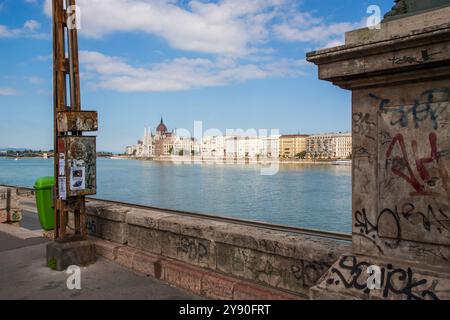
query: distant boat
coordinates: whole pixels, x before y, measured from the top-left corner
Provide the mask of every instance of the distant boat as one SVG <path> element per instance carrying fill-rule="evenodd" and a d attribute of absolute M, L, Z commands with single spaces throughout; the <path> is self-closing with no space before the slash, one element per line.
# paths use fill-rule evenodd
<path fill-rule="evenodd" d="M 335 161 L 334 160 L 333 165 L 350 166 L 352 165 L 352 161 L 350 160 L 340 160 L 339 161 Z"/>
<path fill-rule="evenodd" d="M 17 160 L 18 162 L 19 158 L 18 152 L 15 159 L 16 162 Z"/>

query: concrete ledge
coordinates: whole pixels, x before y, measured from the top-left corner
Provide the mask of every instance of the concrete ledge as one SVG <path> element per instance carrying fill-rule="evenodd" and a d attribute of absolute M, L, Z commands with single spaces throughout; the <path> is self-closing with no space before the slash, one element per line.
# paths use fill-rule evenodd
<path fill-rule="evenodd" d="M 91 219 L 96 219 L 102 226 L 102 231 L 90 232 L 94 236 L 115 242 L 118 246 L 110 244 L 106 247 L 99 249 L 100 253 L 128 268 L 154 276 L 194 291 L 203 290 L 211 296 L 219 295 L 230 298 L 230 284 L 225 280 L 221 282 L 222 286 L 211 287 L 211 282 L 207 276 L 203 283 L 199 283 L 199 276 L 194 270 L 190 276 L 187 266 L 201 270 L 202 274 L 210 272 L 252 283 L 279 291 L 284 291 L 304 297 L 308 296 L 310 288 L 318 284 L 319 280 L 343 253 L 351 251 L 351 244 L 319 238 L 205 219 L 176 215 L 160 210 L 141 209 L 102 202 L 90 201 L 87 208 Z M 166 259 L 183 263 L 182 271 L 173 264 L 165 265 Z M 118 235 L 114 234 L 114 230 L 118 230 Z M 180 278 L 180 271 L 185 275 Z M 246 291 L 241 290 L 244 297 Z"/>
<path fill-rule="evenodd" d="M 123 244 L 127 243 L 127 228 L 125 223 L 127 212 L 126 208 L 98 202 L 89 201 L 89 205 L 87 207 L 87 222 L 89 233 L 96 236 L 119 243 Z"/>
<path fill-rule="evenodd" d="M 211 272 L 201 268 L 168 258 L 151 254 L 125 246 L 116 244 L 105 240 L 92 238 L 92 241 L 95 245 L 98 254 L 110 260 L 115 261 L 125 267 L 138 273 L 153 277 L 198 295 L 213 299 L 228 300 L 295 300 L 308 299 L 308 296 L 297 295 L 275 290 L 247 281 L 215 272 Z"/>

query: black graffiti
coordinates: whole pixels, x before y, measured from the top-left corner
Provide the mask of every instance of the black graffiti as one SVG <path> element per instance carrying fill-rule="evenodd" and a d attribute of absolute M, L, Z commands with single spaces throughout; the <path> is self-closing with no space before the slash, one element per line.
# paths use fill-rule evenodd
<path fill-rule="evenodd" d="M 301 264 L 291 265 L 291 271 L 295 279 L 300 282 L 305 286 L 309 287 L 315 285 L 329 267 L 328 265 L 312 263 L 305 261 L 301 261 Z"/>
<path fill-rule="evenodd" d="M 391 294 L 404 296 L 406 300 L 423 300 L 428 299 L 435 300 L 439 300 L 438 296 L 433 292 L 437 283 L 433 282 L 428 288 L 424 289 L 419 288 L 426 286 L 428 282 L 426 279 L 418 280 L 411 268 L 403 269 L 399 268 L 395 268 L 390 264 L 385 267 L 381 268 L 381 288 L 383 291 L 382 298 L 388 298 Z M 367 285 L 367 279 L 362 275 L 367 275 L 367 268 L 372 265 L 366 261 L 358 262 L 356 257 L 352 256 L 343 256 L 339 263 L 339 269 L 333 267 L 331 270 L 332 277 L 327 280 L 327 284 L 337 286 L 341 284 L 347 289 L 355 289 L 368 295 L 371 291 Z M 346 276 L 348 271 L 351 277 Z M 334 275 L 338 276 L 335 279 Z"/>
<path fill-rule="evenodd" d="M 391 100 L 381 98 L 373 94 L 369 94 L 369 97 L 379 101 L 379 111 L 383 113 L 392 113 L 394 116 L 390 124 L 394 126 L 408 127 L 410 122 L 410 117 L 412 117 L 415 128 L 420 128 L 420 124 L 428 120 L 431 121 L 434 130 L 439 129 L 439 124 L 440 116 L 446 112 L 450 98 L 450 88 L 436 88 L 430 90 L 424 91 L 418 98 L 414 99 L 414 102 L 412 106 L 408 106 L 402 105 L 398 107 L 390 108 Z M 435 95 L 443 94 L 447 96 L 445 103 L 437 104 L 435 100 Z"/>
<path fill-rule="evenodd" d="M 181 238 L 180 244 L 178 248 L 178 251 L 188 255 L 189 259 L 193 260 L 196 259 L 201 259 L 208 256 L 208 250 L 207 246 L 202 243 L 196 241 L 188 238 L 186 237 L 182 237 L 184 238 Z"/>
<path fill-rule="evenodd" d="M 445 230 L 449 231 L 450 227 L 450 220 L 448 215 L 440 208 L 436 210 L 430 205 L 428 205 L 426 213 L 416 209 L 412 203 L 407 203 L 402 206 L 401 215 L 408 221 L 412 223 L 414 218 L 420 218 L 423 227 L 426 231 L 431 232 L 431 227 L 434 226 L 440 234 Z"/>
<path fill-rule="evenodd" d="M 383 224 L 389 225 L 394 228 L 393 233 L 388 236 L 386 234 L 383 238 L 385 237 L 384 244 L 390 248 L 397 248 L 401 240 L 401 231 L 400 218 L 397 212 L 390 209 L 383 209 L 377 217 L 376 222 L 371 222 L 366 213 L 366 209 L 362 209 L 355 212 L 355 227 L 359 228 L 359 235 L 374 243 L 378 247 L 379 251 L 383 253 L 383 249 L 379 245 L 378 241 L 380 237 L 380 226 Z"/>
<path fill-rule="evenodd" d="M 285 265 L 281 266 L 275 266 L 269 261 L 262 261 L 258 262 L 255 257 L 251 258 L 247 257 L 247 263 L 248 267 L 252 272 L 255 280 L 260 281 L 264 281 L 264 279 L 271 279 L 276 282 L 275 286 L 279 286 L 282 282 L 285 286 L 291 284 L 294 278 L 298 285 L 309 288 L 317 284 L 319 279 L 323 276 L 330 267 L 330 265 L 325 263 L 315 263 L 301 260 L 289 266 Z"/>
<path fill-rule="evenodd" d="M 371 155 L 367 148 L 363 147 L 355 147 L 354 152 L 354 157 L 357 158 L 370 158 L 371 156 Z"/>
<path fill-rule="evenodd" d="M 392 249 L 397 248 L 402 238 L 402 226 L 401 221 L 403 219 L 412 224 L 415 224 L 415 220 L 419 219 L 424 230 L 431 233 L 433 225 L 439 233 L 450 230 L 450 221 L 449 217 L 441 207 L 437 209 L 430 205 L 427 206 L 426 212 L 421 211 L 416 209 L 415 205 L 411 203 L 406 203 L 399 206 L 395 206 L 393 210 L 388 208 L 382 210 L 378 215 L 375 222 L 370 221 L 365 209 L 359 210 L 355 212 L 355 222 L 354 226 L 360 230 L 358 235 L 370 241 L 377 246 L 378 250 L 383 253 L 383 249 L 380 245 L 379 241 L 382 237 L 385 245 Z M 380 226 L 384 225 L 389 226 L 390 234 L 380 234 Z"/>
<path fill-rule="evenodd" d="M 379 134 L 379 140 L 381 144 L 382 145 L 384 146 L 389 144 L 391 143 L 393 139 L 390 132 L 382 130 Z"/>
<path fill-rule="evenodd" d="M 375 140 L 375 139 L 371 134 L 373 130 L 373 128 L 376 128 L 376 123 L 372 121 L 370 121 L 370 114 L 364 114 L 360 112 L 358 113 L 354 113 L 352 117 L 354 123 L 353 126 L 353 133 L 356 134 L 360 134 L 365 136 L 370 139 Z"/>
<path fill-rule="evenodd" d="M 422 50 L 420 59 L 414 56 L 405 56 L 407 55 L 401 56 L 395 56 L 392 58 L 388 60 L 391 61 L 393 65 L 414 64 L 420 64 L 428 62 L 433 60 L 433 56 L 440 54 L 441 52 L 429 53 L 428 50 Z"/>

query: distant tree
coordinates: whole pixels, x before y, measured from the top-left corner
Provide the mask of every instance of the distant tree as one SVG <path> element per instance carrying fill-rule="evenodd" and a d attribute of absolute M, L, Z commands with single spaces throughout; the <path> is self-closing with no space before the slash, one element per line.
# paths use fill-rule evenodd
<path fill-rule="evenodd" d="M 300 159 L 305 159 L 307 156 L 307 152 L 305 151 L 303 151 L 295 155 L 295 158 Z"/>

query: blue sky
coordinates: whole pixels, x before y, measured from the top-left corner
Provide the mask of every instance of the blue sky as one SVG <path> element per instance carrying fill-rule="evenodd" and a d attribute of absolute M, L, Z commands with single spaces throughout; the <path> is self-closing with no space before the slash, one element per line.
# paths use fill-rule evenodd
<path fill-rule="evenodd" d="M 308 133 L 350 131 L 350 93 L 317 79 L 317 68 L 304 62 L 305 52 L 342 43 L 344 32 L 361 26 L 368 15 L 366 11 L 369 5 L 379 5 L 384 13 L 391 8 L 393 1 L 315 0 L 226 0 L 216 1 L 184 0 L 78 0 L 81 10 L 81 28 L 79 35 L 83 109 L 99 111 L 100 129 L 98 133 L 98 150 L 121 151 L 142 136 L 144 127 L 155 127 L 163 115 L 168 127 L 192 130 L 194 121 L 201 120 L 205 129 L 216 128 L 224 132 L 228 129 L 278 129 L 283 133 Z M 52 148 L 52 61 L 50 0 L 0 0 L 0 147 L 22 147 L 43 149 Z"/>

